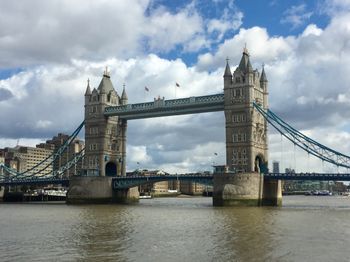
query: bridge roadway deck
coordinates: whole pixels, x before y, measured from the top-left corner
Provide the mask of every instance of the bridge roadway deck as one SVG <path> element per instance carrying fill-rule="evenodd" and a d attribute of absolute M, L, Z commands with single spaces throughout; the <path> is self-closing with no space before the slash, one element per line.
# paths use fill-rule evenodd
<path fill-rule="evenodd" d="M 168 116 L 200 113 L 220 111 L 224 111 L 224 94 L 218 94 L 212 95 L 193 97 L 176 99 L 169 100 L 159 99 L 155 99 L 154 102 L 150 102 L 133 104 L 129 104 L 121 106 L 106 107 L 104 114 L 106 116 L 118 116 L 122 118 L 127 120 L 148 118 Z"/>
<path fill-rule="evenodd" d="M 189 181 L 193 181 L 205 184 L 212 184 L 213 174 L 192 173 L 190 174 L 171 174 L 167 175 L 147 176 L 139 176 L 117 177 L 113 178 L 113 188 L 118 189 L 127 188 L 137 186 L 146 183 L 153 183 L 163 181 L 185 180 Z M 265 178 L 273 179 L 288 180 L 305 180 L 328 181 L 350 181 L 350 173 L 269 173 L 264 175 Z M 69 185 L 69 179 L 51 178 L 44 178 L 36 179 L 32 178 L 30 179 L 24 179 L 0 180 L 0 186 L 32 185 L 37 185 L 60 184 L 67 186 Z"/>
<path fill-rule="evenodd" d="M 113 189 L 120 189 L 134 187 L 143 184 L 148 183 L 152 183 L 164 181 L 173 181 L 177 180 L 184 181 L 191 181 L 211 185 L 213 180 L 213 175 L 211 174 L 192 173 L 190 174 L 159 175 L 147 176 L 143 176 L 121 177 L 117 177 L 113 179 Z"/>

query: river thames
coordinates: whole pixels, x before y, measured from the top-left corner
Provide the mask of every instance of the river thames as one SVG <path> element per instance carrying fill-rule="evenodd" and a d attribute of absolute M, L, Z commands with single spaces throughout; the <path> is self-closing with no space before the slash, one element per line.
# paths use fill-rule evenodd
<path fill-rule="evenodd" d="M 146 199 L 135 205 L 66 205 L 62 203 L 40 203 L 0 204 L 0 261 L 319 261 L 350 261 L 350 197 L 285 196 L 283 206 L 279 208 L 263 207 L 232 208 L 212 206 L 212 199 L 199 197 L 187 198 L 164 198 Z"/>

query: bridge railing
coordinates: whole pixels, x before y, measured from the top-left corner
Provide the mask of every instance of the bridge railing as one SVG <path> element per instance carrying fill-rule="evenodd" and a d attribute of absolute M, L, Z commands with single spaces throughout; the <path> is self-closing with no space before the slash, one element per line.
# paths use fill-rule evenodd
<path fill-rule="evenodd" d="M 113 189 L 120 189 L 133 187 L 148 183 L 154 183 L 164 181 L 175 181 L 173 180 L 185 181 L 183 180 L 198 182 L 204 184 L 212 184 L 213 175 L 211 174 L 206 174 L 190 173 L 192 174 L 180 175 L 161 175 L 141 176 L 137 175 L 135 176 L 117 177 L 113 178 Z"/>
<path fill-rule="evenodd" d="M 166 108 L 189 107 L 202 105 L 219 104 L 224 102 L 224 94 L 215 94 L 217 95 L 212 95 L 193 97 L 184 98 L 167 100 L 161 99 L 155 99 L 154 102 L 138 103 L 119 106 L 105 107 L 105 114 L 116 113 L 122 113 L 129 112 L 127 113 L 142 111 L 153 110 L 161 108 Z"/>

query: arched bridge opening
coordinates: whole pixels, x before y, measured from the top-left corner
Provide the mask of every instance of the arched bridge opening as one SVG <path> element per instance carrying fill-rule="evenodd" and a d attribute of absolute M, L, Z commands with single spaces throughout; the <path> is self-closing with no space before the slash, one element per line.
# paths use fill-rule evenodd
<path fill-rule="evenodd" d="M 105 167 L 105 175 L 110 177 L 112 176 L 116 176 L 117 174 L 117 165 L 113 162 L 108 162 Z"/>

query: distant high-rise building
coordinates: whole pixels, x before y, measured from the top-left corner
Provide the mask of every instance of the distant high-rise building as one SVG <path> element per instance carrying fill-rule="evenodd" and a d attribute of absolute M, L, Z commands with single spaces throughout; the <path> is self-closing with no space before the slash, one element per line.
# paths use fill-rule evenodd
<path fill-rule="evenodd" d="M 29 170 L 28 175 L 33 174 L 36 176 L 40 176 L 51 175 L 54 167 L 50 163 L 52 160 L 53 147 L 48 146 L 44 147 L 41 145 L 37 145 L 37 147 L 17 146 L 13 148 L 5 148 L 3 151 L 5 163 L 7 166 L 15 170 L 20 173 Z M 42 166 L 36 166 L 41 162 L 46 160 Z M 45 166 L 45 169 L 42 168 Z"/>
<path fill-rule="evenodd" d="M 76 156 L 84 147 L 85 146 L 84 141 L 80 140 L 81 139 L 76 138 L 67 148 L 64 152 L 55 159 L 53 167 L 54 170 L 58 170 L 64 166 Z M 53 137 L 51 140 L 47 140 L 45 144 L 42 144 L 43 147 L 48 146 L 53 146 L 55 151 L 55 152 L 68 140 L 69 136 L 65 134 L 59 133 L 58 135 Z M 70 177 L 70 176 L 79 174 L 81 170 L 82 164 L 82 160 L 80 160 L 77 164 L 73 165 L 70 169 L 66 170 L 63 175 L 65 177 Z"/>
<path fill-rule="evenodd" d="M 273 161 L 273 173 L 279 173 L 280 172 L 279 163 L 278 161 Z"/>
<path fill-rule="evenodd" d="M 295 170 L 291 168 L 285 168 L 285 173 L 289 173 L 294 174 L 295 172 Z"/>

